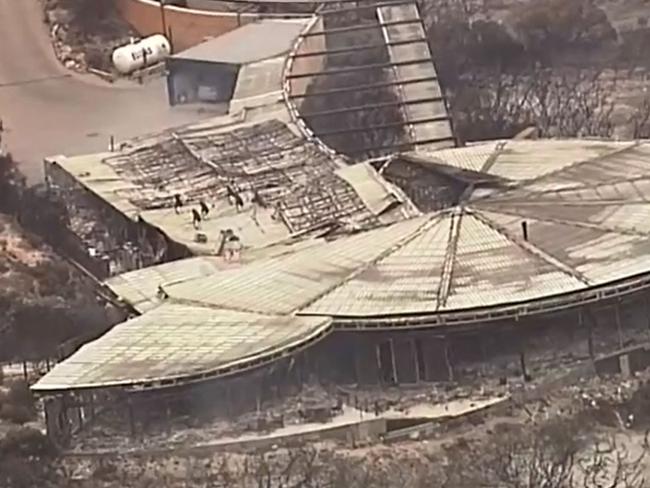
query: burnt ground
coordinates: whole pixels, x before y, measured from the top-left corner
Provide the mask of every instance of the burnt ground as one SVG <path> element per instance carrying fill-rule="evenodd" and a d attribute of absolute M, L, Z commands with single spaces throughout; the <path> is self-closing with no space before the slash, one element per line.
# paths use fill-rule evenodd
<path fill-rule="evenodd" d="M 97 299 L 94 283 L 78 270 L 55 253 L 38 239 L 25 231 L 12 218 L 0 213 L 0 316 L 0 363 L 11 361 L 38 361 L 57 357 L 57 347 L 79 336 L 104 330 L 111 321 L 111 312 Z"/>
<path fill-rule="evenodd" d="M 299 484 L 295 486 L 338 486 L 350 488 L 375 486 L 389 488 L 400 486 L 444 486 L 455 488 L 468 485 L 453 481 L 454 470 L 471 472 L 491 459 L 491 450 L 507 449 L 504 439 L 517 442 L 534 432 L 560 430 L 559 438 L 549 444 L 553 450 L 563 448 L 569 434 L 578 452 L 585 452 L 597 443 L 615 443 L 616 452 L 624 453 L 630 463 L 646 450 L 644 445 L 648 424 L 649 374 L 643 373 L 628 379 L 617 377 L 584 379 L 574 384 L 562 386 L 550 392 L 511 402 L 508 406 L 482 416 L 457 420 L 431 437 L 385 445 L 381 444 L 356 448 L 330 442 L 321 442 L 308 447 L 280 448 L 264 453 L 208 453 L 189 455 L 178 452 L 161 455 L 104 455 L 100 457 L 70 456 L 57 462 L 58 468 L 82 487 L 103 486 L 107 487 L 128 486 L 139 488 L 153 485 L 166 487 L 197 486 L 265 486 L 274 487 L 287 486 L 288 480 L 310 478 L 310 484 Z M 647 474 L 650 467 L 643 458 L 637 468 Z M 347 480 L 342 484 L 329 484 L 333 478 Z"/>

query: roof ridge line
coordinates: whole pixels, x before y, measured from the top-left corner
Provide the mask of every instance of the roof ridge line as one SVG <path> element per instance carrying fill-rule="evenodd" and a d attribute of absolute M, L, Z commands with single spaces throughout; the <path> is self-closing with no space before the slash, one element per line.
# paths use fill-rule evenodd
<path fill-rule="evenodd" d="M 475 218 L 504 237 L 509 241 L 514 244 L 528 254 L 549 264 L 566 275 L 591 287 L 592 284 L 588 278 L 577 270 L 548 252 L 529 242 L 518 238 L 513 235 L 506 229 L 502 226 L 494 222 L 487 217 L 481 214 L 480 211 L 472 211 L 470 208 L 470 214 Z"/>
<path fill-rule="evenodd" d="M 453 275 L 453 271 L 455 266 L 457 249 L 461 227 L 461 223 L 464 212 L 464 207 L 456 210 L 452 215 L 447 246 L 436 297 L 436 311 L 445 306 L 447 302 L 451 288 Z"/>
<path fill-rule="evenodd" d="M 176 305 L 182 305 L 221 311 L 226 312 L 242 313 L 256 315 L 262 317 L 278 317 L 295 315 L 293 312 L 285 313 L 265 313 L 244 308 L 234 307 L 226 307 L 189 299 L 178 298 L 168 294 L 168 298 L 163 299 L 160 304 L 160 306 L 165 304 Z M 143 316 L 150 312 L 148 310 L 139 316 Z M 152 311 L 160 307 L 155 307 Z"/>
<path fill-rule="evenodd" d="M 596 161 L 631 150 L 646 143 L 638 139 L 637 140 L 622 148 L 609 152 L 606 154 L 595 156 L 591 158 L 583 159 L 574 162 L 566 166 L 535 177 L 516 182 L 504 191 L 496 193 L 495 195 L 504 194 L 513 190 L 524 188 L 528 185 L 538 182 L 546 178 L 553 176 L 582 164 Z M 479 198 L 473 201 L 478 201 L 490 198 L 492 195 L 487 195 Z"/>
<path fill-rule="evenodd" d="M 415 230 L 392 246 L 378 254 L 374 259 L 372 259 L 352 272 L 344 278 L 320 293 L 300 306 L 291 313 L 295 315 L 301 315 L 300 311 L 307 308 L 320 299 L 342 286 L 346 284 L 355 278 L 360 274 L 386 257 L 396 251 L 400 249 L 419 236 L 439 221 L 444 214 L 448 213 L 448 210 L 444 210 L 427 217 L 426 221 Z"/>
<path fill-rule="evenodd" d="M 582 206 L 603 205 L 635 205 L 650 204 L 650 199 L 642 199 L 638 198 L 633 200 L 625 200 L 603 199 L 605 200 L 588 199 L 580 201 L 567 201 L 565 200 L 561 201 L 562 206 L 574 206 L 578 205 Z M 511 203 L 523 206 L 539 206 L 541 205 L 548 206 L 550 201 L 528 201 L 523 199 L 521 200 L 486 202 L 481 202 L 484 204 L 498 204 L 503 205 L 507 203 Z"/>
<path fill-rule="evenodd" d="M 603 232 L 630 236 L 645 237 L 649 237 L 650 233 L 645 233 L 638 231 L 613 227 L 602 227 L 598 224 L 594 224 L 585 222 L 547 217 L 527 216 L 515 213 L 510 210 L 499 210 L 481 209 L 480 206 L 477 210 L 478 212 L 484 211 L 504 214 L 524 219 L 536 220 L 540 222 L 549 222 L 563 225 L 579 227 Z"/>
<path fill-rule="evenodd" d="M 488 172 L 496 162 L 503 151 L 508 145 L 512 140 L 497 140 L 492 151 L 488 156 L 481 166 L 481 167 L 477 172 L 490 174 Z"/>
<path fill-rule="evenodd" d="M 521 198 L 526 198 L 534 196 L 541 196 L 556 193 L 554 194 L 559 194 L 571 192 L 590 190 L 596 191 L 602 187 L 618 185 L 618 184 L 625 183 L 633 184 L 640 181 L 646 180 L 650 180 L 650 175 L 643 175 L 630 178 L 623 177 L 593 184 L 585 184 L 578 186 L 568 187 L 556 189 L 551 189 L 532 191 L 523 194 Z M 523 188 L 512 187 L 504 192 L 498 194 L 497 196 L 504 195 L 513 190 L 519 190 Z M 494 199 L 490 201 L 517 201 L 513 198 L 505 200 Z M 484 200 L 489 199 L 494 195 L 487 195 Z"/>
<path fill-rule="evenodd" d="M 558 169 L 530 179 L 522 181 L 522 186 L 535 182 L 547 177 L 554 176 L 560 173 L 571 169 L 582 164 L 584 164 L 600 160 L 629 151 L 643 144 L 642 140 L 636 140 L 625 146 L 625 147 L 609 152 L 608 153 L 577 161 Z M 609 142 L 615 142 L 614 140 Z"/>

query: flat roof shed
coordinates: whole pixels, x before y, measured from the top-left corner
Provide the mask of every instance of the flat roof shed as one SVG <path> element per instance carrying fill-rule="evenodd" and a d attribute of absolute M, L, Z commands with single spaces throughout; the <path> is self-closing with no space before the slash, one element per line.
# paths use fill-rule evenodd
<path fill-rule="evenodd" d="M 306 20 L 262 20 L 258 22 L 249 23 L 218 37 L 211 39 L 171 56 L 172 59 L 243 65 L 265 60 L 286 54 L 290 51 L 306 24 Z"/>
<path fill-rule="evenodd" d="M 174 55 L 167 59 L 169 104 L 205 102 L 220 103 L 226 102 L 234 98 L 245 98 L 280 91 L 282 84 L 282 72 L 286 57 L 306 25 L 307 19 L 297 20 L 263 20 L 244 25 L 221 36 L 206 41 Z"/>

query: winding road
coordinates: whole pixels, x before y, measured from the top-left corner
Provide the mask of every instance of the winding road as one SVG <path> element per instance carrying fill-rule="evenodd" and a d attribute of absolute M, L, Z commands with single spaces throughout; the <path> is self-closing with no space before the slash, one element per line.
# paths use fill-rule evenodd
<path fill-rule="evenodd" d="M 143 85 L 110 85 L 92 76 L 74 74 L 66 70 L 55 57 L 38 0 L 0 0 L 0 117 L 4 122 L 3 147 L 14 155 L 30 182 L 38 182 L 42 177 L 42 161 L 45 156 L 59 154 L 69 155 L 106 150 L 111 134 L 119 140 L 190 122 L 206 116 L 195 109 L 172 109 L 168 107 L 163 78 L 157 79 Z"/>

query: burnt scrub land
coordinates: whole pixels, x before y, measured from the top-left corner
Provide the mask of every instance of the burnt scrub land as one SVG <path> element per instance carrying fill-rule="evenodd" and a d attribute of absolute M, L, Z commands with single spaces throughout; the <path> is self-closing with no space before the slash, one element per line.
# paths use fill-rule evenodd
<path fill-rule="evenodd" d="M 368 488 L 419 487 L 465 488 L 469 487 L 536 488 L 643 488 L 648 486 L 644 479 L 648 472 L 648 374 L 641 373 L 631 378 L 614 377 L 586 379 L 525 400 L 513 400 L 503 408 L 490 411 L 479 417 L 459 418 L 433 436 L 394 443 L 353 448 L 324 441 L 308 446 L 280 447 L 264 452 L 235 453 L 221 452 L 146 454 L 117 453 L 95 456 L 61 456 L 52 451 L 48 443 L 30 428 L 15 430 L 0 443 L 0 454 L 11 452 L 11 457 L 0 457 L 0 471 L 11 486 L 62 486 L 73 482 L 81 488 L 164 487 L 208 486 L 242 488 L 255 487 Z"/>
<path fill-rule="evenodd" d="M 423 12 L 441 83 L 447 94 L 458 134 L 463 141 L 511 137 L 526 127 L 536 126 L 541 136 L 582 137 L 586 136 L 635 138 L 648 136 L 647 58 L 642 51 L 650 38 L 647 21 L 650 5 L 636 5 L 636 22 L 631 23 L 628 15 L 622 21 L 620 4 L 633 2 L 599 2 L 585 1 L 565 2 L 554 0 L 499 2 L 456 0 L 424 3 Z"/>
<path fill-rule="evenodd" d="M 534 1 L 439 0 L 421 2 L 420 7 L 441 85 L 447 97 L 456 133 L 461 142 L 511 137 L 533 125 L 541 137 L 596 137 L 641 138 L 650 136 L 650 99 L 648 95 L 648 59 L 643 52 L 650 41 L 648 21 L 650 6 L 643 3 L 632 7 L 633 17 L 621 5 L 631 2 L 608 2 L 545 0 Z M 347 154 L 360 148 L 404 143 L 406 139 L 404 128 L 395 126 L 403 117 L 398 106 L 386 106 L 398 100 L 396 91 L 390 86 L 377 89 L 307 97 L 301 111 L 306 114 L 359 106 L 381 106 L 360 111 L 305 118 L 317 135 L 340 129 L 336 135 L 325 135 L 323 141 Z M 312 93 L 390 81 L 389 70 L 379 68 L 349 74 L 318 77 L 309 89 Z M 360 65 L 381 65 L 387 61 L 385 48 L 329 56 L 327 69 Z M 377 29 L 329 36 L 328 48 L 382 43 Z M 365 14 L 340 14 L 328 19 L 332 28 L 374 21 Z M 392 125 L 383 130 L 347 133 L 341 129 L 357 129 L 363 126 Z M 382 155 L 381 151 L 368 151 L 352 156 L 373 157 Z"/>
<path fill-rule="evenodd" d="M 120 313 L 98 300 L 95 283 L 54 250 L 65 226 L 65 213 L 46 197 L 38 187 L 27 187 L 11 155 L 0 153 L 0 486 L 9 488 L 58 487 L 67 483 L 51 465 L 57 452 L 44 434 L 43 416 L 39 405 L 29 389 L 29 383 L 64 356 L 68 355 L 81 343 L 102 333 L 121 318 Z"/>
<path fill-rule="evenodd" d="M 55 361 L 69 352 L 62 346 L 75 347 L 75 339 L 91 336 L 105 330 L 115 318 L 113 311 L 98 299 L 94 282 L 54 250 L 66 231 L 64 210 L 55 205 L 39 187 L 27 187 L 13 160 L 10 155 L 0 155 L 0 317 L 0 363 L 28 361 L 32 362 Z"/>

